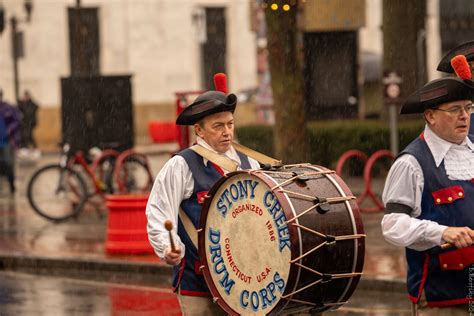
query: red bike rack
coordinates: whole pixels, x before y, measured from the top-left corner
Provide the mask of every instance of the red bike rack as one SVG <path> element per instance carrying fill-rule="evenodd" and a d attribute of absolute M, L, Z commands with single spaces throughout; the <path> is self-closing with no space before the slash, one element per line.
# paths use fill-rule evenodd
<path fill-rule="evenodd" d="M 357 199 L 357 203 L 360 205 L 363 201 L 367 197 L 371 199 L 375 204 L 375 207 L 369 208 L 364 208 L 360 207 L 361 212 L 374 212 L 383 211 L 385 208 L 382 202 L 376 196 L 372 190 L 371 185 L 372 178 L 371 173 L 374 165 L 376 161 L 382 158 L 386 157 L 392 160 L 395 158 L 392 152 L 388 150 L 379 150 L 372 154 L 369 158 L 364 168 L 364 174 L 365 190 Z"/>
<path fill-rule="evenodd" d="M 364 192 L 357 197 L 357 203 L 359 204 L 359 208 L 361 212 L 374 212 L 383 211 L 385 207 L 382 202 L 376 196 L 372 190 L 371 184 L 372 180 L 372 176 L 371 173 L 376 161 L 382 158 L 390 158 L 392 161 L 395 158 L 392 152 L 388 150 L 381 150 L 374 152 L 368 159 L 366 154 L 359 150 L 353 150 L 349 150 L 342 154 L 337 163 L 336 169 L 336 173 L 340 176 L 342 175 L 343 166 L 350 158 L 355 157 L 364 162 L 365 164 L 363 173 L 364 185 L 365 185 Z M 375 206 L 370 208 L 360 207 L 361 203 L 367 198 L 371 199 L 374 202 Z"/>
<path fill-rule="evenodd" d="M 353 157 L 356 157 L 363 162 L 366 163 L 366 162 L 368 158 L 366 154 L 359 150 L 358 150 L 352 149 L 354 150 L 349 150 L 342 154 L 339 159 L 337 163 L 336 169 L 336 173 L 340 176 L 342 175 L 342 171 L 343 167 L 347 160 L 348 160 Z"/>

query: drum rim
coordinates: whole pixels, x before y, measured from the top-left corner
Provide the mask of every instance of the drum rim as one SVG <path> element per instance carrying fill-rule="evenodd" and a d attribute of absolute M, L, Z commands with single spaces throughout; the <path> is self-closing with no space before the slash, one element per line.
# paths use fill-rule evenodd
<path fill-rule="evenodd" d="M 241 315 L 231 308 L 223 299 L 212 280 L 209 267 L 206 258 L 206 254 L 203 249 L 205 249 L 205 229 L 207 221 L 207 217 L 212 198 L 223 183 L 233 176 L 240 174 L 247 174 L 252 175 L 258 178 L 266 184 L 270 189 L 276 182 L 265 173 L 246 170 L 240 170 L 226 174 L 216 182 L 208 192 L 201 210 L 198 233 L 198 254 L 203 267 L 202 272 L 207 285 L 213 297 L 217 297 L 216 303 L 230 315 Z M 293 208 L 288 197 L 285 193 L 277 191 L 272 191 L 278 200 L 285 215 L 288 220 L 294 217 L 294 213 L 288 214 L 290 209 L 294 212 Z M 295 249 L 299 244 L 300 233 L 298 228 L 292 225 L 289 225 L 291 248 L 291 258 L 295 258 L 300 249 Z M 300 278 L 293 276 L 298 273 L 302 269 L 291 263 L 286 284 L 282 296 L 288 293 L 288 288 L 297 286 L 296 281 Z M 277 304 L 271 309 L 270 314 L 274 314 L 284 309 L 291 300 L 280 298 Z"/>

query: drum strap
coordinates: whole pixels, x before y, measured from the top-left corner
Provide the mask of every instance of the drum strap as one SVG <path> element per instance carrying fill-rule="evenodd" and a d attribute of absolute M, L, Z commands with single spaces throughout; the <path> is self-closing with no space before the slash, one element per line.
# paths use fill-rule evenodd
<path fill-rule="evenodd" d="M 238 167 L 238 164 L 230 159 L 224 156 L 218 154 L 202 146 L 198 145 L 194 145 L 189 148 L 194 151 L 198 154 L 203 157 L 222 168 L 229 171 L 236 171 Z"/>
<path fill-rule="evenodd" d="M 195 145 L 189 148 L 194 151 L 198 154 L 226 170 L 231 171 L 236 171 L 238 167 L 237 163 L 226 157 L 218 154 L 202 146 L 198 145 Z M 261 164 L 265 164 L 269 165 L 273 167 L 282 165 L 282 161 L 272 158 L 254 150 L 240 144 L 233 142 L 232 144 L 235 149 L 249 157 L 253 158 Z"/>
<path fill-rule="evenodd" d="M 194 225 L 191 220 L 181 207 L 178 215 L 183 225 L 185 230 L 192 242 L 196 249 L 198 249 L 198 240 L 197 231 Z"/>
<path fill-rule="evenodd" d="M 256 151 L 240 144 L 233 142 L 233 147 L 238 151 L 256 160 L 257 161 L 261 164 L 268 164 L 273 167 L 280 166 L 282 166 L 282 161 L 273 158 Z"/>

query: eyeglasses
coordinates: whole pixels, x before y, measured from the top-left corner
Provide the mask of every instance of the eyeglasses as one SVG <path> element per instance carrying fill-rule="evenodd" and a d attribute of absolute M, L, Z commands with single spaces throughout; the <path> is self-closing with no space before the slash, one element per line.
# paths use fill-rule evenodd
<path fill-rule="evenodd" d="M 446 112 L 453 115 L 461 115 L 461 114 L 463 110 L 469 115 L 473 113 L 474 112 L 473 105 L 472 103 L 471 103 L 464 106 L 455 106 L 447 110 L 438 108 L 433 108 L 433 110 L 436 110 Z"/>

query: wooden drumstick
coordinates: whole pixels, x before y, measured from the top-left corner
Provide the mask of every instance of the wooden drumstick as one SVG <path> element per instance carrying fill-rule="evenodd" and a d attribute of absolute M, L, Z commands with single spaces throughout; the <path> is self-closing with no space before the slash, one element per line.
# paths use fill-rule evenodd
<path fill-rule="evenodd" d="M 449 248 L 453 246 L 453 244 L 446 242 L 448 243 L 443 243 L 441 246 L 440 245 L 441 249 L 445 249 Z"/>
<path fill-rule="evenodd" d="M 166 229 L 169 233 L 169 236 L 171 248 L 172 252 L 176 252 L 176 249 L 174 241 L 172 235 L 173 224 L 172 223 L 170 220 L 166 220 L 164 223 L 164 225 Z"/>

